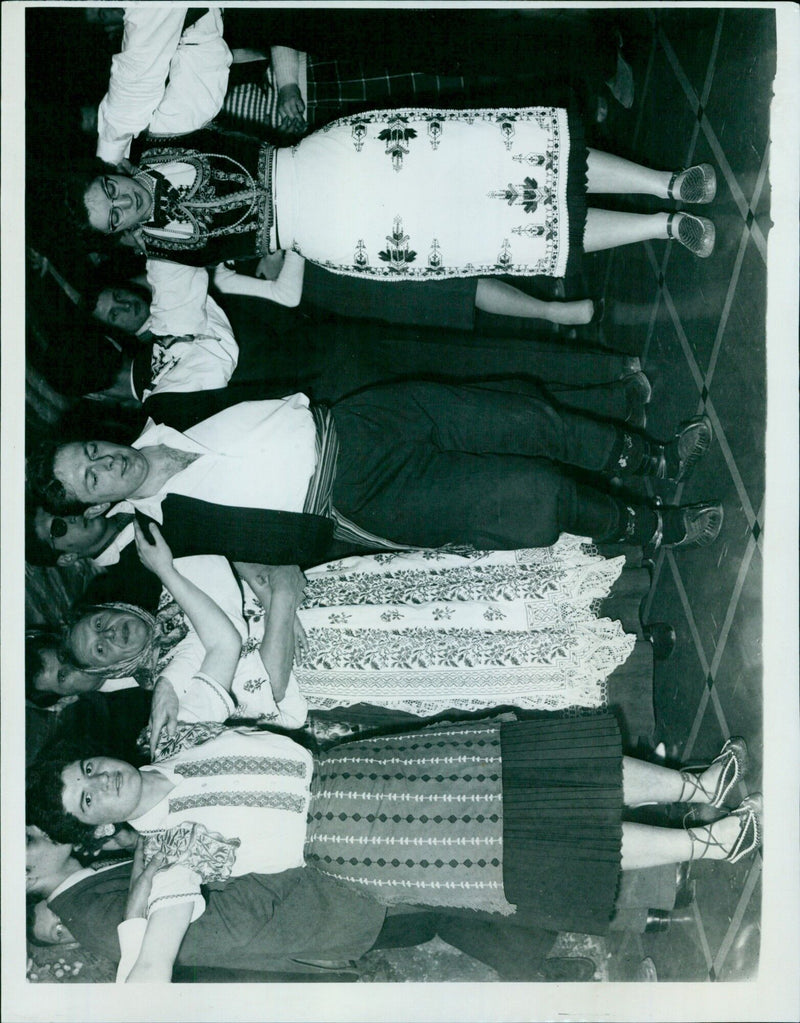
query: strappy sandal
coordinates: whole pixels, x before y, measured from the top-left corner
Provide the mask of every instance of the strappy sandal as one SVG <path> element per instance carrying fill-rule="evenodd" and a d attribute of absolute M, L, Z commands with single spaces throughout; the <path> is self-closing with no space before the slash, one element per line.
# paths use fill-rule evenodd
<path fill-rule="evenodd" d="M 760 848 L 763 842 L 763 796 L 759 793 L 754 793 L 746 798 L 730 815 L 739 818 L 739 831 L 730 848 L 725 850 L 724 862 L 733 864 Z M 725 845 L 712 834 L 711 829 L 714 825 L 688 829 L 691 845 L 690 862 L 705 858 L 710 849 L 725 849 Z M 696 852 L 697 846 L 701 846 L 699 856 Z"/>
<path fill-rule="evenodd" d="M 707 258 L 712 254 L 715 244 L 715 226 L 710 219 L 683 212 L 673 212 L 668 216 L 667 225 L 667 232 L 668 238 L 676 240 L 699 258 Z M 679 218 L 676 231 L 673 226 L 676 216 Z"/>
<path fill-rule="evenodd" d="M 682 789 L 679 797 L 675 802 L 682 803 L 699 791 L 703 796 L 707 805 L 717 808 L 721 808 L 732 790 L 744 777 L 747 771 L 749 758 L 746 741 L 741 737 L 731 737 L 725 743 L 720 752 L 709 765 L 701 766 L 692 766 L 681 769 Z M 713 791 L 709 791 L 701 781 L 702 774 L 715 764 L 721 764 L 721 769 Z"/>
<path fill-rule="evenodd" d="M 714 167 L 706 162 L 672 174 L 668 186 L 668 197 L 672 200 L 695 204 L 708 204 L 715 198 L 717 187 L 717 179 Z M 675 188 L 679 178 L 682 179 L 676 195 Z"/>

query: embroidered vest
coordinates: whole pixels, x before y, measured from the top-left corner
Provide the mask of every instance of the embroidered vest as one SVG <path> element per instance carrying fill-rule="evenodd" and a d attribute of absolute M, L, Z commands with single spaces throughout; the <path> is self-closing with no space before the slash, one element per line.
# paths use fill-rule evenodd
<path fill-rule="evenodd" d="M 211 265 L 224 261 L 257 257 L 269 252 L 269 239 L 274 220 L 272 181 L 275 147 L 250 137 L 211 126 L 192 133 L 175 136 L 143 136 L 134 147 L 131 159 L 156 181 L 153 222 L 143 226 L 142 234 L 147 256 L 196 266 Z M 168 180 L 169 164 L 187 164 L 194 170 L 194 180 L 188 185 L 175 186 Z M 180 224 L 180 233 L 169 233 L 169 224 Z"/>

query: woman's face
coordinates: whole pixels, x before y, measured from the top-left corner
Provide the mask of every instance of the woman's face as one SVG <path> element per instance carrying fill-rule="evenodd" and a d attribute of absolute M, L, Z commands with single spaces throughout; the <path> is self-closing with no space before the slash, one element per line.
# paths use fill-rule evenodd
<path fill-rule="evenodd" d="M 84 195 L 84 201 L 92 228 L 102 233 L 109 234 L 122 232 L 134 228 L 150 219 L 152 207 L 152 198 L 147 188 L 135 178 L 117 174 L 107 174 L 94 179 Z"/>
<path fill-rule="evenodd" d="M 75 661 L 82 667 L 103 668 L 112 666 L 120 661 L 141 653 L 150 638 L 151 631 L 149 626 L 137 616 L 124 610 L 104 609 L 85 616 L 71 628 L 68 637 L 68 646 Z"/>
<path fill-rule="evenodd" d="M 69 763 L 62 771 L 62 804 L 64 810 L 85 824 L 95 825 L 120 823 L 132 817 L 140 801 L 142 790 L 142 780 L 139 771 L 125 761 L 103 757 L 94 757 Z"/>

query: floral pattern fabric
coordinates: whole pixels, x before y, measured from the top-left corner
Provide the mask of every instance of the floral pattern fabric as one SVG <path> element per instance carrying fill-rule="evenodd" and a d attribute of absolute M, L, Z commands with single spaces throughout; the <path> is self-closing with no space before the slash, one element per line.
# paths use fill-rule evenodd
<path fill-rule="evenodd" d="M 288 154 L 279 154 L 279 165 L 291 161 L 291 172 L 281 180 L 292 180 L 296 193 L 293 229 L 295 247 L 301 254 L 335 272 L 390 281 L 405 281 L 492 274 L 564 276 L 569 254 L 568 174 L 571 143 L 567 111 L 553 106 L 504 109 L 459 110 L 411 109 L 366 112 L 336 120 L 305 139 Z M 320 187 L 319 167 L 325 167 L 324 187 Z M 286 207 L 285 188 L 280 197 L 282 215 Z"/>
<path fill-rule="evenodd" d="M 299 613 L 308 638 L 308 651 L 294 666 L 300 689 L 311 708 L 322 709 L 368 703 L 428 717 L 448 709 L 476 710 L 504 704 L 535 710 L 562 710 L 575 707 L 601 708 L 606 704 L 605 680 L 632 652 L 636 637 L 625 633 L 619 622 L 598 617 L 596 610 L 622 571 L 625 558 L 603 559 L 585 538 L 563 535 L 554 547 L 519 551 L 453 553 L 427 550 L 349 558 L 310 570 L 304 601 Z M 264 611 L 245 587 L 245 614 L 251 637 L 244 646 L 259 643 Z"/>

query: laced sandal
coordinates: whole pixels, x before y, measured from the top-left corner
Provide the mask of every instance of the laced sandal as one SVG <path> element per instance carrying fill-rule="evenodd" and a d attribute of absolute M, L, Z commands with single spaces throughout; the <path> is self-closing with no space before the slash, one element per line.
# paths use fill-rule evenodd
<path fill-rule="evenodd" d="M 713 253 L 715 242 L 715 226 L 711 220 L 683 212 L 669 214 L 667 222 L 667 237 L 676 240 L 699 258 L 707 258 Z M 673 226 L 678 217 L 677 231 Z"/>
<path fill-rule="evenodd" d="M 701 766 L 692 766 L 681 769 L 680 774 L 683 786 L 679 797 L 675 802 L 682 803 L 697 792 L 702 793 L 706 804 L 716 808 L 723 807 L 730 792 L 744 777 L 747 771 L 749 758 L 746 741 L 741 737 L 731 737 L 725 743 L 720 752 L 709 765 Z M 713 792 L 706 788 L 701 779 L 703 772 L 720 763 L 721 768 Z"/>
<path fill-rule="evenodd" d="M 712 834 L 713 825 L 691 828 L 687 830 L 691 842 L 690 863 L 707 857 L 710 849 L 723 849 L 726 855 L 721 860 L 733 864 L 760 848 L 763 842 L 763 796 L 759 793 L 754 793 L 746 798 L 739 806 L 727 816 L 739 818 L 739 832 L 729 848 Z M 701 848 L 698 856 L 696 850 L 699 845 Z"/>
<path fill-rule="evenodd" d="M 717 181 L 715 169 L 711 164 L 703 163 L 682 171 L 673 173 L 668 184 L 668 199 L 695 204 L 708 204 L 715 198 L 717 187 Z M 676 190 L 680 178 L 680 184 Z"/>

